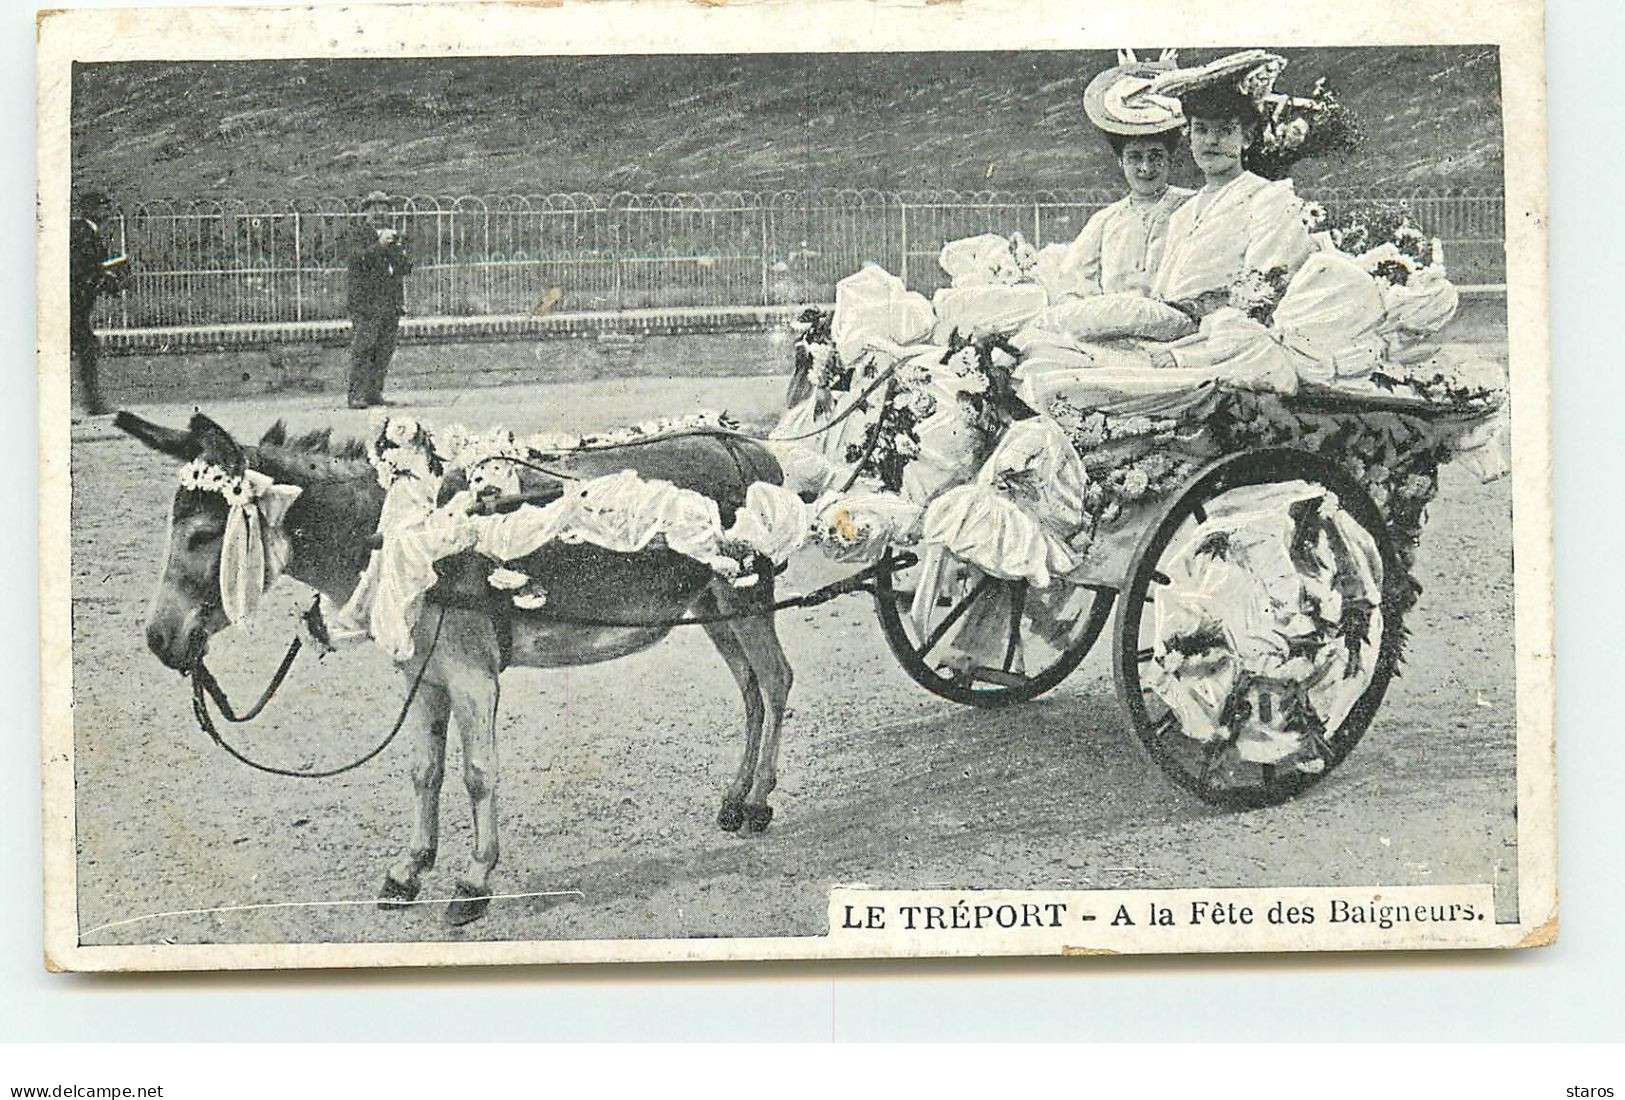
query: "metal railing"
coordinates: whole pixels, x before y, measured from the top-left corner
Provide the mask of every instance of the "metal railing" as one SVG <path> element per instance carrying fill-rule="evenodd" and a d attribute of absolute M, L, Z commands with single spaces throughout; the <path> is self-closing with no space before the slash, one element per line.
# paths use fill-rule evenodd
<path fill-rule="evenodd" d="M 551 308 L 570 311 L 771 305 L 832 300 L 834 283 L 866 262 L 877 262 L 926 294 L 947 282 L 935 259 L 944 242 L 982 232 L 1022 233 L 1038 246 L 1075 237 L 1090 214 L 1120 196 L 1104 191 L 982 192 L 819 191 L 401 197 L 390 216 L 416 266 L 406 283 L 408 312 L 422 317 L 521 314 L 537 310 L 555 287 L 562 294 Z M 100 303 L 96 324 L 106 329 L 337 319 L 345 315 L 345 274 L 350 238 L 362 218 L 354 201 L 334 198 L 279 201 L 154 201 L 133 203 L 120 210 L 111 226 L 115 245 L 133 259 L 128 292 Z M 1504 282 L 1504 198 L 1497 192 L 1443 189 L 1384 193 L 1316 190 L 1313 197 L 1332 212 L 1372 202 L 1405 201 L 1426 230 L 1443 240 L 1452 277 L 1460 283 Z"/>

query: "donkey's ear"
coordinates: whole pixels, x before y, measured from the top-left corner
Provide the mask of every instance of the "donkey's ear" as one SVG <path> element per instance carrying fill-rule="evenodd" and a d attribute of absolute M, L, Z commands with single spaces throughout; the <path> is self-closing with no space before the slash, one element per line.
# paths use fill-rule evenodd
<path fill-rule="evenodd" d="M 182 461 L 189 461 L 201 454 L 202 446 L 191 432 L 163 427 L 126 411 L 119 411 L 115 417 L 114 426 L 130 435 L 148 447 Z"/>
<path fill-rule="evenodd" d="M 246 463 L 242 449 L 226 430 L 201 413 L 195 413 L 189 424 L 190 433 L 200 446 L 202 455 L 209 464 L 221 467 L 234 477 L 243 473 Z"/>

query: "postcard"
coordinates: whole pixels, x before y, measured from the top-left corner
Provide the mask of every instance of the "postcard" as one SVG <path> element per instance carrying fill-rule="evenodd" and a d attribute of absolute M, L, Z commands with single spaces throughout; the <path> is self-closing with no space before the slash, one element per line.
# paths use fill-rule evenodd
<path fill-rule="evenodd" d="M 46 966 L 81 971 L 1519 947 L 1552 943 L 1557 928 L 1543 8 L 1536 2 L 1464 8 L 1437 0 L 1250 5 L 1183 0 L 1086 10 L 1049 1 L 637 3 L 61 10 L 39 16 L 39 339 Z"/>

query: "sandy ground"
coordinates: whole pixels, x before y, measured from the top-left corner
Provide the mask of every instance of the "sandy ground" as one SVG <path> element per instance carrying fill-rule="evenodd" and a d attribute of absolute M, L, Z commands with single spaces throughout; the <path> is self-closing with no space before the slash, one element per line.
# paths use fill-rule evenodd
<path fill-rule="evenodd" d="M 999 712 L 974 712 L 923 693 L 894 664 L 864 596 L 782 616 L 780 633 L 797 672 L 771 831 L 751 838 L 719 833 L 712 818 L 739 751 L 740 702 L 732 681 L 701 632 L 681 630 L 652 650 L 618 662 L 566 671 L 517 670 L 505 677 L 500 720 L 502 861 L 492 883 L 497 892 L 580 891 L 580 898 L 497 901 L 484 921 L 449 930 L 435 905 L 382 914 L 370 905 L 290 906 L 151 917 L 172 911 L 289 902 L 367 901 L 408 834 L 405 740 L 371 765 L 336 779 L 309 782 L 256 774 L 221 754 L 193 725 L 186 684 L 147 653 L 141 633 L 173 485 L 173 464 L 94 421 L 75 425 L 73 525 L 75 727 L 80 924 L 83 943 L 358 941 L 819 935 L 830 885 L 1104 888 L 1495 882 L 1500 920 L 1516 915 L 1510 487 L 1446 470 L 1418 563 L 1425 594 L 1410 618 L 1411 654 L 1372 730 L 1340 771 L 1295 804 L 1240 815 L 1216 811 L 1176 791 L 1139 752 L 1112 694 L 1104 643 L 1060 689 L 1037 703 Z M 428 420 L 587 428 L 705 406 L 765 419 L 781 395 L 780 378 L 633 380 L 396 395 Z M 251 753 L 283 764 L 325 766 L 355 758 L 386 731 L 404 690 L 381 653 L 364 646 L 318 661 L 305 657 L 263 721 L 231 731 Z M 254 633 L 217 637 L 210 663 L 233 694 L 248 699 L 274 668 L 306 591 L 286 583 Z M 314 396 L 228 403 L 205 411 L 248 438 L 282 415 L 296 428 L 334 424 L 339 435 L 361 431 L 365 418 Z M 469 847 L 469 818 L 454 735 L 443 806 L 442 865 L 427 878 L 425 896 L 446 896 Z M 839 571 L 815 556 L 794 563 L 787 584 L 807 588 Z M 180 426 L 191 409 L 153 406 L 136 411 Z"/>

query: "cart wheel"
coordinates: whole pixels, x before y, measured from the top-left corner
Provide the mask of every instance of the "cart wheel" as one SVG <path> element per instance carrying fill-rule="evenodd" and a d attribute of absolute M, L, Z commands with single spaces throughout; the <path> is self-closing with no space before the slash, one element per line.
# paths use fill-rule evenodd
<path fill-rule="evenodd" d="M 992 708 L 1029 700 L 1056 687 L 1081 662 L 1105 626 L 1116 594 L 1110 590 L 1057 585 L 1048 590 L 1033 589 L 1025 583 L 979 575 L 967 579 L 959 567 L 944 570 L 923 638 L 910 611 L 923 567 L 916 565 L 908 569 L 877 574 L 875 593 L 877 616 L 888 644 L 909 677 L 936 695 L 965 705 Z M 996 615 L 1001 651 L 980 662 L 949 659 L 954 629 L 972 614 Z"/>
<path fill-rule="evenodd" d="M 1119 696 L 1142 746 L 1169 778 L 1208 803 L 1232 809 L 1249 809 L 1279 804 L 1301 794 L 1329 774 L 1349 754 L 1372 721 L 1397 666 L 1403 637 L 1404 574 L 1381 512 L 1362 487 L 1338 467 L 1311 453 L 1288 449 L 1268 449 L 1222 458 L 1199 473 L 1178 496 L 1169 501 L 1138 544 L 1119 606 L 1114 643 L 1114 671 Z M 1383 568 L 1380 638 L 1375 659 L 1367 664 L 1369 681 L 1337 731 L 1309 735 L 1320 769 L 1306 772 L 1295 767 L 1252 764 L 1221 759 L 1229 741 L 1202 743 L 1183 735 L 1177 717 L 1142 679 L 1142 670 L 1153 657 L 1152 585 L 1170 583 L 1162 565 L 1204 525 L 1213 501 L 1238 488 L 1296 481 L 1324 487 L 1337 497 L 1338 506 L 1370 534 L 1380 552 Z"/>

